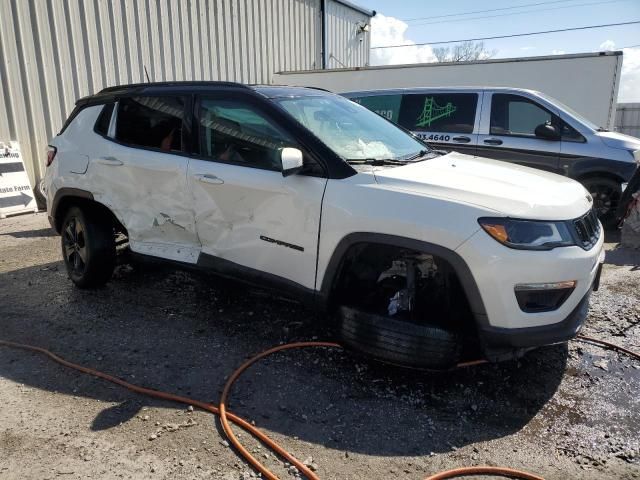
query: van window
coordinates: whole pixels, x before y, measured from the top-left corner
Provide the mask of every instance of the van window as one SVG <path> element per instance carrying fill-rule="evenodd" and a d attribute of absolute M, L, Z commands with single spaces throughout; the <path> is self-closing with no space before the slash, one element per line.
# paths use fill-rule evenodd
<path fill-rule="evenodd" d="M 117 114 L 116 139 L 128 145 L 149 148 L 153 148 L 169 152 L 183 152 L 182 129 L 185 102 L 183 97 L 171 97 L 147 96 L 141 97 L 122 98 L 119 102 Z"/>
<path fill-rule="evenodd" d="M 365 107 L 395 123 L 398 123 L 401 103 L 402 99 L 402 95 L 383 95 L 379 96 L 369 96 L 352 98 L 351 100 Z"/>
<path fill-rule="evenodd" d="M 457 133 L 472 133 L 474 127 L 478 97 L 476 93 L 430 93 L 426 94 L 406 94 L 403 98 L 399 116 L 399 124 L 412 131 L 444 132 Z"/>
<path fill-rule="evenodd" d="M 550 112 L 536 103 L 524 97 L 518 95 L 506 94 L 492 94 L 491 111 L 490 134 L 495 135 L 514 135 L 535 136 L 535 131 L 536 127 L 547 122 L 555 122 L 555 116 Z"/>
<path fill-rule="evenodd" d="M 211 99 L 203 98 L 200 104 L 199 125 L 200 149 L 201 155 L 223 163 L 231 163 L 249 167 L 277 171 L 281 171 L 280 149 L 286 147 L 297 147 L 296 143 L 292 137 L 261 112 L 251 105 L 239 100 Z"/>

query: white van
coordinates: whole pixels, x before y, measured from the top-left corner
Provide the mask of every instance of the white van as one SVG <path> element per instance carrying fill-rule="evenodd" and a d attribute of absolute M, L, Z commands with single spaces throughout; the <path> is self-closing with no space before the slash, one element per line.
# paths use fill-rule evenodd
<path fill-rule="evenodd" d="M 640 139 L 606 130 L 595 125 L 562 103 L 537 91 L 511 88 L 456 87 L 452 88 L 424 88 L 377 90 L 344 93 L 343 95 L 407 129 L 436 148 L 512 162 L 567 176 L 581 182 L 593 196 L 596 210 L 603 224 L 612 226 L 617 222 L 616 210 L 624 184 L 631 178 L 640 159 Z"/>

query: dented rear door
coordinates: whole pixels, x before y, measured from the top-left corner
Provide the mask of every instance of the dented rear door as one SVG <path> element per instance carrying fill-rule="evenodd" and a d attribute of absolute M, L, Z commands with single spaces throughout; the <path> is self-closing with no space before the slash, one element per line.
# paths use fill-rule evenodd
<path fill-rule="evenodd" d="M 100 142 L 100 147 L 91 157 L 87 174 L 95 199 L 111 209 L 127 230 L 131 249 L 135 252 L 190 263 L 196 263 L 200 249 L 195 230 L 194 216 L 187 190 L 188 157 L 184 154 L 183 127 L 184 112 L 189 99 L 181 97 L 140 96 L 120 99 L 105 142 Z"/>

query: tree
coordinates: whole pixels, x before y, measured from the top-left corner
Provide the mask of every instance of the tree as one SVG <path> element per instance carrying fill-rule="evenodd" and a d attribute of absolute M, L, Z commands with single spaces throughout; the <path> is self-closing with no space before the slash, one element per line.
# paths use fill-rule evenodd
<path fill-rule="evenodd" d="M 489 50 L 485 49 L 484 42 L 467 41 L 450 47 L 442 47 L 434 48 L 433 52 L 438 62 L 457 62 L 481 60 L 485 60 L 493 57 L 498 52 L 495 50 Z"/>

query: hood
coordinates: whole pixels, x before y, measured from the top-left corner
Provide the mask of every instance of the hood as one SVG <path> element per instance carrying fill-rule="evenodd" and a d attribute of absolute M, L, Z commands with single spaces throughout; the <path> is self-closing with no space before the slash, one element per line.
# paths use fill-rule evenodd
<path fill-rule="evenodd" d="M 616 132 L 607 131 L 605 132 L 595 132 L 595 135 L 599 137 L 607 146 L 614 148 L 632 150 L 640 150 L 640 138 L 635 137 L 628 135 L 623 134 Z"/>
<path fill-rule="evenodd" d="M 504 162 L 452 152 L 436 158 L 394 168 L 382 168 L 374 171 L 377 183 L 388 187 L 475 205 L 492 210 L 502 215 L 518 218 L 548 220 L 567 220 L 581 216 L 592 207 L 592 199 L 584 187 L 577 182 L 562 176 L 534 169 L 511 164 Z"/>

